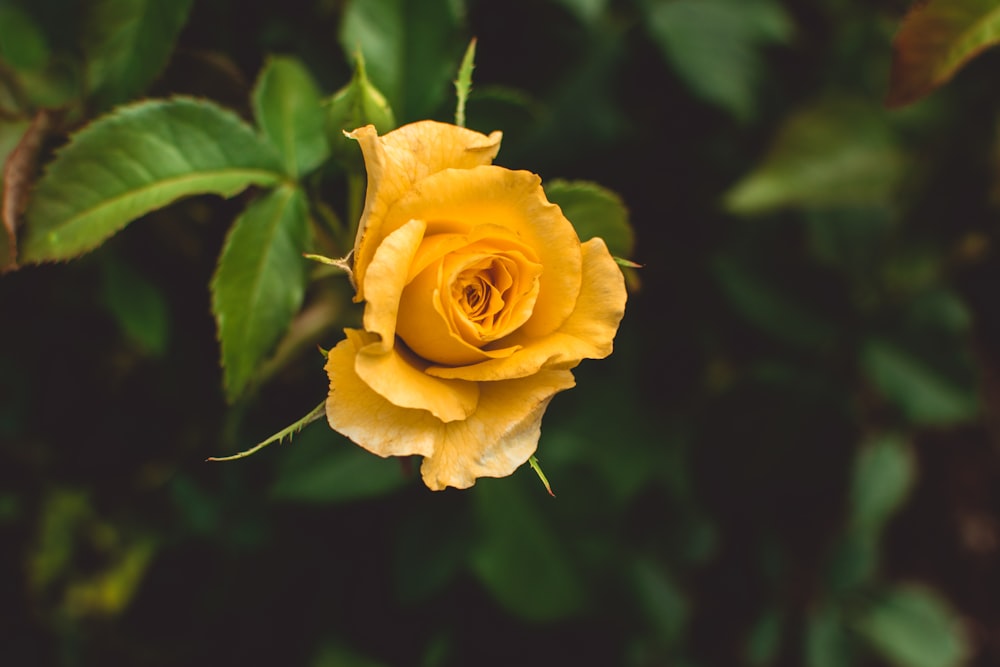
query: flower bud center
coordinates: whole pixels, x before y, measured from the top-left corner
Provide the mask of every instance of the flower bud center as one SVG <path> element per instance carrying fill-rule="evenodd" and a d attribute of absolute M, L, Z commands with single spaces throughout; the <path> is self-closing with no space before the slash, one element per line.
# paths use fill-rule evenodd
<path fill-rule="evenodd" d="M 447 249 L 432 260 L 422 256 L 417 259 L 422 268 L 405 289 L 401 303 L 397 332 L 411 349 L 426 360 L 441 364 L 461 364 L 489 358 L 490 343 L 502 344 L 501 339 L 510 334 L 530 318 L 539 292 L 541 267 L 530 250 L 508 238 L 469 238 L 463 235 L 443 235 L 463 243 L 448 243 L 440 238 L 427 243 L 427 248 Z"/>

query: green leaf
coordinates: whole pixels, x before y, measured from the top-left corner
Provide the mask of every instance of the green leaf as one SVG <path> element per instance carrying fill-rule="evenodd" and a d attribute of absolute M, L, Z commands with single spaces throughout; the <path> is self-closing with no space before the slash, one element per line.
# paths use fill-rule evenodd
<path fill-rule="evenodd" d="M 944 425 L 957 423 L 974 418 L 979 411 L 979 398 L 974 386 L 963 386 L 942 373 L 922 359 L 888 340 L 880 338 L 871 338 L 864 345 L 862 352 L 862 366 L 869 379 L 889 400 L 896 404 L 907 418 L 915 424 L 932 425 Z"/>
<path fill-rule="evenodd" d="M 646 2 L 646 26 L 662 51 L 664 56 L 696 96 L 728 111 L 738 119 L 745 121 L 754 115 L 758 83 L 764 70 L 761 48 L 766 45 L 788 42 L 792 33 L 792 24 L 780 5 L 769 0 L 676 0 L 669 2 Z"/>
<path fill-rule="evenodd" d="M 301 305 L 307 280 L 306 262 L 302 256 L 307 244 L 309 232 L 307 202 L 302 191 L 290 185 L 284 185 L 252 202 L 234 224 L 228 236 L 211 286 L 213 311 L 218 325 L 227 394 L 232 401 L 247 387 L 267 353 L 271 351 Z"/>
<path fill-rule="evenodd" d="M 374 83 L 386 96 L 391 107 L 400 119 L 411 120 L 430 117 L 445 99 L 448 84 L 454 74 L 454 66 L 465 45 L 460 33 L 464 3 L 453 0 L 353 0 L 346 7 L 341 24 L 340 39 L 345 54 L 349 57 L 360 49 L 368 66 L 368 73 Z"/>
<path fill-rule="evenodd" d="M 473 493 L 476 512 L 482 532 L 479 542 L 474 546 L 470 565 L 476 576 L 502 606 L 524 619 L 541 622 L 565 618 L 582 611 L 586 602 L 585 589 L 572 568 L 572 563 L 551 530 L 517 485 L 509 480 L 494 482 L 481 480 Z"/>
<path fill-rule="evenodd" d="M 629 222 L 628 211 L 621 199 L 616 193 L 595 183 L 584 181 L 553 180 L 544 186 L 546 195 L 551 202 L 559 205 L 567 219 L 573 224 L 581 241 L 585 241 L 595 237 L 600 237 L 605 241 L 611 254 L 617 257 L 629 257 L 634 249 L 634 234 Z"/>
<path fill-rule="evenodd" d="M 298 177 L 318 167 L 330 154 L 324 126 L 325 114 L 322 107 L 320 91 L 312 76 L 298 60 L 288 57 L 270 57 L 262 70 L 252 95 L 255 117 L 264 134 L 279 151 L 284 159 L 286 172 L 293 177 Z"/>
<path fill-rule="evenodd" d="M 840 606 L 826 604 L 811 611 L 806 620 L 804 643 L 805 667 L 853 667 L 857 662 L 855 658 L 855 637 L 845 625 Z"/>
<path fill-rule="evenodd" d="M 169 311 L 163 293 L 140 273 L 123 261 L 113 257 L 106 257 L 102 264 L 103 274 L 103 300 L 126 335 L 153 357 L 162 357 L 166 352 L 170 331 Z"/>
<path fill-rule="evenodd" d="M 193 0 L 93 0 L 88 3 L 84 30 L 83 45 L 87 61 L 87 73 L 88 85 L 99 108 L 106 108 L 129 100 L 144 91 L 167 63 L 177 37 L 185 23 Z"/>
<path fill-rule="evenodd" d="M 26 212 L 22 260 L 28 263 L 69 259 L 90 250 L 140 216 L 188 195 L 212 193 L 229 197 L 252 185 L 273 185 L 283 179 L 279 157 L 234 114 L 208 102 L 182 98 L 137 103 L 100 118 L 79 132 L 57 155 L 38 184 Z"/>
<path fill-rule="evenodd" d="M 887 105 L 894 107 L 911 103 L 925 96 L 949 80 L 959 69 L 980 52 L 1000 42 L 1000 7 L 995 0 L 928 0 L 915 3 L 903 21 L 893 43 L 893 59 Z"/>
<path fill-rule="evenodd" d="M 688 628 L 691 614 L 691 606 L 682 589 L 668 571 L 660 564 L 647 559 L 637 559 L 629 569 L 633 593 L 637 598 L 639 610 L 643 613 L 652 634 L 667 646 L 676 645 L 683 637 Z"/>
<path fill-rule="evenodd" d="M 944 600 L 930 590 L 914 586 L 899 586 L 878 597 L 853 622 L 857 630 L 882 657 L 897 667 L 955 667 L 964 664 L 970 652 L 968 640 L 957 615 Z"/>
<path fill-rule="evenodd" d="M 0 60 L 17 69 L 40 69 L 49 60 L 49 47 L 47 38 L 38 24 L 26 13 L 17 6 L 3 3 L 0 7 Z"/>
<path fill-rule="evenodd" d="M 890 434 L 876 438 L 861 447 L 855 458 L 850 494 L 851 506 L 851 525 L 854 530 L 868 535 L 878 535 L 886 522 L 905 501 L 916 478 L 916 463 L 907 442 L 899 436 Z"/>
<path fill-rule="evenodd" d="M 910 315 L 915 324 L 921 327 L 935 327 L 954 334 L 964 334 L 972 329 L 973 317 L 968 306 L 958 294 L 951 290 L 938 286 L 933 286 L 913 296 L 910 306 Z"/>
<path fill-rule="evenodd" d="M 871 583 L 878 573 L 880 550 L 878 535 L 852 531 L 844 534 L 835 543 L 829 553 L 825 570 L 825 587 L 828 594 L 837 595 L 856 592 L 861 588 Z"/>
<path fill-rule="evenodd" d="M 307 503 L 346 503 L 386 495 L 402 487 L 407 482 L 399 459 L 384 459 L 365 450 L 333 431 L 323 424 L 307 430 L 292 441 L 281 456 L 277 478 L 271 490 L 272 497 L 277 500 Z"/>
<path fill-rule="evenodd" d="M 785 631 L 786 619 L 781 610 L 776 608 L 772 608 L 764 611 L 751 628 L 748 635 L 745 648 L 746 664 L 752 666 L 762 666 L 775 664 L 778 660 L 782 645 L 782 638 Z"/>
<path fill-rule="evenodd" d="M 724 196 L 724 204 L 729 211 L 740 215 L 757 214 L 788 207 L 847 208 L 888 204 L 901 181 L 906 161 L 889 129 L 884 114 L 876 107 L 850 100 L 828 99 L 802 109 L 785 121 L 763 162 L 731 188 Z"/>

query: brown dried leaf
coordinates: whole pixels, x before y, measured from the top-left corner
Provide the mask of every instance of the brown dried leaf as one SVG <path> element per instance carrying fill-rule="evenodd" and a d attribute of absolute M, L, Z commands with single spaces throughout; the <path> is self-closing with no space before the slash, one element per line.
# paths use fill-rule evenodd
<path fill-rule="evenodd" d="M 0 212 L 7 249 L 6 256 L 0 256 L 0 273 L 15 269 L 17 265 L 17 231 L 21 224 L 21 219 L 26 209 L 31 188 L 37 173 L 38 161 L 46 138 L 57 122 L 57 113 L 46 109 L 41 109 L 36 114 L 15 148 L 8 156 L 4 164 L 3 175 L 2 208 Z"/>
<path fill-rule="evenodd" d="M 902 23 L 893 43 L 893 59 L 886 105 L 890 107 L 902 106 L 919 100 L 952 78 L 955 73 L 978 53 L 1000 42 L 1000 5 L 994 0 L 925 0 L 914 4 Z"/>

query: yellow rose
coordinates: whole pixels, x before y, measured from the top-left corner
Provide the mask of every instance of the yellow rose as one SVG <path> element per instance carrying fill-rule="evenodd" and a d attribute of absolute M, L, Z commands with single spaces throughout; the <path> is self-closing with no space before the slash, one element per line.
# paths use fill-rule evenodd
<path fill-rule="evenodd" d="M 348 135 L 360 142 L 368 174 L 366 201 L 354 249 L 353 274 L 357 301 L 365 301 L 363 329 L 346 329 L 347 337 L 329 352 L 326 368 L 331 383 L 325 411 L 331 427 L 373 453 L 383 456 L 422 455 L 422 477 L 430 489 L 469 488 L 479 476 L 508 476 L 534 453 L 539 438 L 541 417 L 554 394 L 575 385 L 571 370 L 583 359 L 608 356 L 627 300 L 623 276 L 601 239 L 582 243 L 559 207 L 547 201 L 538 175 L 492 165 L 502 137 L 498 131 L 488 136 L 449 124 L 422 120 L 379 137 L 371 125 L 356 130 Z"/>

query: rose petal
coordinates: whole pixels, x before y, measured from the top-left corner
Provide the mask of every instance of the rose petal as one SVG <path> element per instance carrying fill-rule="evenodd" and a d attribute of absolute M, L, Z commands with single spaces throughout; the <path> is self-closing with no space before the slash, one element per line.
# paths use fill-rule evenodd
<path fill-rule="evenodd" d="M 503 345 L 521 344 L 522 348 L 506 358 L 494 359 L 463 367 L 430 366 L 425 372 L 436 377 L 477 381 L 494 381 L 529 376 L 544 368 L 571 368 L 585 358 L 604 358 L 612 352 L 615 333 L 623 316 L 627 296 L 622 273 L 601 239 L 595 238 L 583 244 L 583 285 L 574 310 L 557 332 L 535 339 L 523 334 L 523 329 L 502 340 Z"/>
<path fill-rule="evenodd" d="M 397 333 L 415 353 L 434 364 L 468 364 L 510 355 L 517 348 L 505 345 L 493 350 L 480 349 L 487 343 L 498 338 L 520 326 L 530 316 L 538 291 L 538 276 L 543 267 L 528 259 L 513 246 L 509 249 L 504 241 L 483 240 L 464 246 L 421 271 L 405 288 L 399 303 Z M 502 296 L 510 301 L 497 319 L 496 333 L 484 340 L 485 333 L 473 329 L 473 325 L 459 312 L 449 286 L 442 287 L 442 283 L 451 283 L 465 266 L 478 262 L 492 262 L 502 260 L 512 266 L 516 265 L 516 277 L 510 276 L 510 282 L 527 286 L 520 291 L 510 290 Z M 430 238 L 450 237 L 465 238 L 472 235 L 445 234 Z"/>
<path fill-rule="evenodd" d="M 522 244 L 536 253 L 543 268 L 538 297 L 531 317 L 521 328 L 525 335 L 533 337 L 551 333 L 560 327 L 572 311 L 580 290 L 582 260 L 579 240 L 574 229 L 558 207 L 546 200 L 539 176 L 526 171 L 514 171 L 494 166 L 481 166 L 470 169 L 441 171 L 420 181 L 389 210 L 383 222 L 384 229 L 387 233 L 416 218 L 427 221 L 427 235 L 451 232 L 462 233 L 482 224 L 498 225 L 516 234 Z"/>
<path fill-rule="evenodd" d="M 330 426 L 367 450 L 383 457 L 417 455 L 426 457 L 421 470 L 425 482 L 433 491 L 447 487 L 468 488 L 481 476 L 501 477 L 508 475 L 527 460 L 536 449 L 540 431 L 540 420 L 552 396 L 575 385 L 570 371 L 543 371 L 527 378 L 506 382 L 484 384 L 477 409 L 467 420 L 444 423 L 424 410 L 398 407 L 370 388 L 354 371 L 358 345 L 364 345 L 363 333 L 347 329 L 348 338 L 329 351 L 326 367 L 330 380 L 330 391 L 326 404 L 326 414 Z"/>
<path fill-rule="evenodd" d="M 363 319 L 365 330 L 380 336 L 384 352 L 390 350 L 394 344 L 401 295 L 408 280 L 409 268 L 422 242 L 426 223 L 419 220 L 411 220 L 388 236 L 378 248 L 370 264 L 365 280 L 358 282 L 359 287 L 363 284 L 367 289 L 367 303 L 365 307 Z"/>
<path fill-rule="evenodd" d="M 329 351 L 325 368 L 330 380 L 330 389 L 326 403 L 326 415 L 330 426 L 364 448 L 383 457 L 419 454 L 425 456 L 433 455 L 436 436 L 435 425 L 442 422 L 425 411 L 403 408 L 393 404 L 362 381 L 355 371 L 355 363 L 359 341 L 352 330 L 347 330 L 348 337 Z"/>
<path fill-rule="evenodd" d="M 385 235 L 381 230 L 382 220 L 389 207 L 421 179 L 447 168 L 467 169 L 475 166 L 490 164 L 498 152 L 502 134 L 494 131 L 489 136 L 452 125 L 430 121 L 421 121 L 398 128 L 380 138 L 372 125 L 356 129 L 347 135 L 359 141 L 365 161 L 368 177 L 365 205 L 359 225 L 354 251 L 354 273 L 358 288 L 355 300 L 360 302 L 365 298 L 363 281 L 370 262 Z"/>
<path fill-rule="evenodd" d="M 478 477 L 503 477 L 509 475 L 529 458 L 536 449 L 540 434 L 541 419 L 552 397 L 558 392 L 572 387 L 575 383 L 572 373 L 566 370 L 544 371 L 522 379 L 481 385 L 480 401 L 476 411 L 469 419 L 443 425 L 432 455 L 426 458 L 421 467 L 421 474 L 426 485 L 433 490 L 441 490 L 446 487 L 467 488 L 473 485 Z"/>
<path fill-rule="evenodd" d="M 378 394 L 399 407 L 426 410 L 444 423 L 467 418 L 476 408 L 480 392 L 478 383 L 438 378 L 423 373 L 427 365 L 400 345 L 386 352 L 382 351 L 381 345 L 376 342 L 359 348 L 354 367 L 359 378 Z M 368 340 L 375 340 L 368 334 Z"/>

